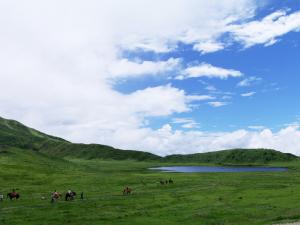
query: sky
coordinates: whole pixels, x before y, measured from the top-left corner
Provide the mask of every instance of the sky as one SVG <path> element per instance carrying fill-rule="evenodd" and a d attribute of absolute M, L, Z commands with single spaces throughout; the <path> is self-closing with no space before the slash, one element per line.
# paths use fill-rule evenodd
<path fill-rule="evenodd" d="M 17 120 L 35 129 L 79 143 L 97 143 L 110 145 L 117 148 L 148 151 L 160 155 L 198 153 L 233 148 L 269 148 L 300 155 L 300 2 L 296 0 L 166 0 L 162 1 L 154 0 L 51 0 L 42 1 L 0 0 L 0 117 Z"/>

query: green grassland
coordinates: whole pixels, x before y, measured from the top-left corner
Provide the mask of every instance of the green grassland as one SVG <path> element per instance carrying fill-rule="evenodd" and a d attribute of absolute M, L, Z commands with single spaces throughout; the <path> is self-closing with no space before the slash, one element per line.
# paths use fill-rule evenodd
<path fill-rule="evenodd" d="M 4 200 L 0 205 L 0 225 L 49 225 L 76 224 L 80 225 L 103 224 L 140 224 L 238 224 L 270 224 L 300 219 L 300 161 L 295 161 L 278 164 L 290 167 L 289 172 L 237 173 L 167 173 L 150 171 L 147 168 L 164 164 L 160 162 L 153 162 L 90 160 L 74 158 L 62 159 L 51 157 L 32 151 L 2 146 L 0 154 L 0 192 L 5 194 L 13 188 L 17 188 L 22 197 L 17 201 Z M 70 188 L 78 192 L 84 191 L 85 200 L 76 199 L 70 203 L 63 200 L 50 204 L 50 193 L 56 189 L 62 193 Z M 133 191 L 131 195 L 123 196 L 122 189 L 126 186 L 132 187 Z M 159 184 L 160 179 L 167 179 L 171 177 L 175 184 L 163 185 Z M 42 200 L 43 195 L 46 199 Z"/>
<path fill-rule="evenodd" d="M 16 201 L 5 200 L 0 203 L 0 225 L 95 225 L 99 224 L 143 225 L 200 224 L 213 225 L 274 224 L 300 220 L 300 160 L 295 156 L 271 150 L 238 150 L 222 151 L 211 153 L 162 157 L 145 152 L 119 150 L 105 145 L 94 145 L 74 144 L 62 139 L 48 135 L 27 127 L 17 122 L 0 118 L 0 193 L 5 195 L 15 187 L 22 197 Z M 205 165 L 231 164 L 280 166 L 289 167 L 288 171 L 283 172 L 219 173 L 167 173 L 149 170 L 150 167 L 170 165 Z M 67 202 L 62 199 L 54 203 L 50 203 L 50 193 L 56 190 L 64 194 L 69 188 L 79 193 L 84 192 L 84 200 L 77 199 Z M 133 189 L 133 194 L 125 196 L 122 193 L 122 189 L 127 186 Z M 174 179 L 174 184 L 160 185 L 160 179 Z"/>

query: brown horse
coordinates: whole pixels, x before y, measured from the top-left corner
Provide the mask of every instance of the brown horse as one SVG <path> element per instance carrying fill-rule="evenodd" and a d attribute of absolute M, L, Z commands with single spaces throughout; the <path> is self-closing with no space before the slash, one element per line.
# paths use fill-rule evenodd
<path fill-rule="evenodd" d="M 7 197 L 11 199 L 10 200 L 16 199 L 16 200 L 20 198 L 20 194 L 16 192 L 11 192 L 7 194 Z"/>
<path fill-rule="evenodd" d="M 123 194 L 125 195 L 126 193 L 126 195 L 131 194 L 132 190 L 131 188 L 127 187 L 123 190 Z"/>
<path fill-rule="evenodd" d="M 52 193 L 52 196 L 53 200 L 57 200 L 62 197 L 62 194 L 58 192 L 56 192 L 56 191 Z"/>

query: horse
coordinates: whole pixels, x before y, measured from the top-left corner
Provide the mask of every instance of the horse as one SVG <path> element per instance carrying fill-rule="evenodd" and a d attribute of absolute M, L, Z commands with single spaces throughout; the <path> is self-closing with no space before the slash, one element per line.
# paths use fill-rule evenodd
<path fill-rule="evenodd" d="M 132 190 L 131 188 L 127 187 L 123 190 L 123 195 L 124 195 L 127 194 L 125 195 L 131 194 Z"/>
<path fill-rule="evenodd" d="M 0 194 L 0 201 L 3 201 L 4 197 L 4 195 Z"/>
<path fill-rule="evenodd" d="M 169 180 L 169 184 L 173 184 L 174 183 L 172 179 L 170 178 Z"/>
<path fill-rule="evenodd" d="M 51 195 L 53 200 L 59 200 L 57 199 L 61 198 L 62 194 L 58 192 L 54 191 L 56 192 L 51 193 L 53 194 Z"/>
<path fill-rule="evenodd" d="M 166 183 L 162 180 L 160 180 L 160 184 L 163 185 Z"/>
<path fill-rule="evenodd" d="M 9 196 L 10 200 L 16 199 L 16 200 L 20 198 L 20 194 L 16 192 L 11 192 L 7 194 L 7 199 Z"/>
<path fill-rule="evenodd" d="M 67 192 L 65 196 L 65 200 L 67 201 L 70 200 L 74 200 L 74 199 L 76 196 L 76 192 L 72 191 L 71 192 Z"/>

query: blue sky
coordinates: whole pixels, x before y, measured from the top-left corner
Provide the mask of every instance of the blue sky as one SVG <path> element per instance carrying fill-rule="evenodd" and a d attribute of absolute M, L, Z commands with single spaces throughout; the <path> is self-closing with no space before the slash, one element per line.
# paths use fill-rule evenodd
<path fill-rule="evenodd" d="M 231 148 L 271 148 L 300 155 L 300 104 L 298 100 L 300 77 L 300 2 L 295 0 L 278 1 L 274 0 L 169 0 L 161 1 L 151 0 L 102 1 L 92 0 L 88 2 L 66 0 L 37 2 L 30 0 L 25 3 L 16 0 L 0 2 L 0 100 L 0 116 L 17 120 L 44 132 L 62 137 L 75 142 L 107 144 L 118 148 L 143 150 L 162 155 L 212 151 Z"/>
<path fill-rule="evenodd" d="M 214 96 L 216 101 L 228 102 L 228 105 L 213 108 L 204 102 L 198 105 L 195 110 L 179 115 L 184 117 L 194 119 L 199 125 L 203 129 L 207 131 L 231 131 L 238 129 L 254 126 L 264 126 L 276 131 L 289 124 L 298 121 L 300 113 L 300 103 L 296 100 L 300 93 L 299 85 L 300 81 L 299 71 L 300 71 L 300 32 L 292 32 L 281 36 L 276 44 L 270 46 L 258 45 L 249 48 L 245 48 L 239 43 L 233 43 L 230 47 L 225 50 L 206 54 L 202 54 L 193 49 L 193 45 L 179 43 L 175 51 L 162 54 L 158 54 L 154 52 L 134 51 L 124 53 L 125 56 L 133 60 L 136 58 L 143 60 L 165 60 L 171 57 L 182 59 L 182 64 L 186 66 L 203 62 L 224 68 L 229 68 L 241 71 L 244 75 L 238 79 L 234 78 L 229 78 L 225 80 L 221 80 L 217 78 L 193 78 L 182 81 L 167 79 L 167 76 L 159 77 L 143 77 L 139 79 L 130 79 L 121 83 L 116 86 L 118 90 L 124 93 L 130 93 L 142 88 L 164 84 L 172 84 L 172 86 L 185 90 L 186 94 L 197 95 L 210 95 Z M 264 7 L 258 10 L 254 19 L 258 20 L 277 10 L 287 9 L 289 13 L 297 12 L 300 8 L 300 2 L 294 1 L 269 1 Z M 172 123 L 172 118 L 168 117 L 161 118 L 149 118 L 150 124 L 153 128 L 158 128 L 167 123 Z M 250 79 L 254 76 L 257 80 L 244 87 L 238 86 L 238 83 L 246 79 Z M 241 96 L 242 94 L 254 92 L 252 96 L 246 97 Z M 217 89 L 214 91 L 206 90 L 209 85 Z M 225 96 L 229 95 L 230 99 L 221 99 Z M 174 124 L 174 127 L 180 128 L 180 124 Z M 232 94 L 226 95 L 226 92 L 230 92 Z"/>

